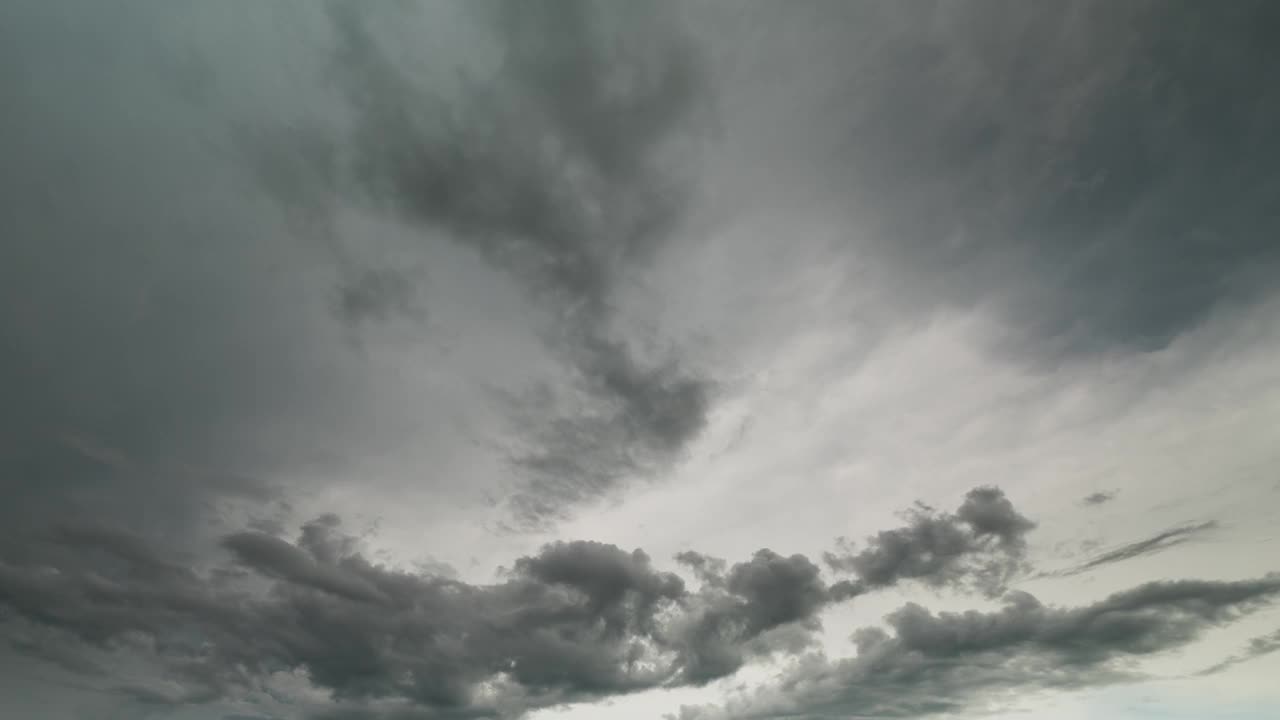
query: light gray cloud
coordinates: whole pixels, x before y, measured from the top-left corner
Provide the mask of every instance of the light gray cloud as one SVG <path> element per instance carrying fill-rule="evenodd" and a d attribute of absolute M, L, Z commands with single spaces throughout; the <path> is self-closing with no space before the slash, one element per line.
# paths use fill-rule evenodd
<path fill-rule="evenodd" d="M 1280 651 L 1280 631 L 1277 631 L 1251 639 L 1243 651 L 1209 667 L 1201 671 L 1198 675 L 1211 675 L 1220 673 L 1237 665 L 1257 659 L 1275 652 Z"/>

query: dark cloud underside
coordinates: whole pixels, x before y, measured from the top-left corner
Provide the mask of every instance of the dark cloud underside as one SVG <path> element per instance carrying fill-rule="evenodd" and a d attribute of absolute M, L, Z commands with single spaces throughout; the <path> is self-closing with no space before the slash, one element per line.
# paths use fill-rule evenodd
<path fill-rule="evenodd" d="M 311 682 L 356 707 L 388 700 L 451 713 L 506 714 L 549 704 L 606 697 L 669 684 L 701 684 L 734 673 L 750 659 L 798 652 L 812 644 L 822 609 L 875 588 L 826 584 L 817 565 L 803 555 L 783 556 L 765 548 L 733 566 L 690 551 L 679 559 L 698 570 L 702 583 L 692 590 L 676 575 L 655 569 L 646 553 L 588 541 L 552 543 L 536 555 L 519 559 L 497 585 L 472 585 L 436 573 L 400 571 L 369 563 L 333 515 L 304 524 L 295 542 L 257 531 L 232 532 L 221 541 L 234 563 L 200 575 L 134 534 L 103 526 L 70 524 L 36 538 L 0 565 L 0 609 L 48 634 L 39 656 L 72 669 L 71 659 L 138 652 L 134 638 L 149 637 L 144 656 L 160 665 L 159 684 L 131 686 L 123 695 L 148 704 L 188 705 L 248 697 L 263 692 L 271 673 L 305 669 Z M 981 536 L 1018 545 L 1031 526 L 996 489 L 983 487 L 968 494 L 960 512 Z M 500 697 L 478 695 L 483 684 L 497 682 Z M 959 581 L 963 570 L 948 566 L 947 580 Z M 16 651 L 33 654 L 34 642 L 15 644 Z"/>
<path fill-rule="evenodd" d="M 723 709 L 683 707 L 678 720 L 706 720 L 735 717 L 823 720 L 847 717 L 919 717 L 963 711 L 988 696 L 1050 688 L 1074 688 L 1109 684 L 1138 677 L 1130 664 L 1135 659 L 1188 645 L 1207 629 L 1223 624 L 1273 601 L 1280 593 L 1280 575 L 1242 582 L 1207 582 L 1189 581 L 1149 583 L 1079 608 L 1053 608 L 1022 592 L 1010 593 L 1003 609 L 994 612 L 934 613 L 910 603 L 886 618 L 893 634 L 875 627 L 855 634 L 859 654 L 850 660 L 829 661 L 816 655 L 800 663 L 775 686 L 742 696 Z"/>
<path fill-rule="evenodd" d="M 1280 580 L 1151 583 L 1075 610 L 1047 607 L 1023 592 L 1007 593 L 1002 611 L 933 614 L 912 603 L 889 617 L 894 636 L 875 629 L 858 633 L 858 658 L 835 663 L 807 659 L 825 607 L 906 580 L 931 580 L 921 571 L 828 586 L 817 565 L 803 555 L 784 556 L 766 549 L 732 565 L 689 551 L 679 557 L 703 579 L 697 588 L 654 566 L 645 552 L 589 541 L 557 542 L 518 560 L 493 584 L 469 584 L 432 572 L 395 570 L 369 561 L 333 515 L 305 524 L 295 541 L 248 530 L 222 539 L 232 561 L 197 574 L 134 534 L 98 526 L 69 525 L 41 537 L 31 551 L 0 561 L 0 626 L 12 630 L 10 648 L 101 684 L 121 661 L 149 663 L 148 681 L 106 684 L 105 691 L 137 703 L 174 708 L 272 697 L 274 677 L 300 671 L 335 701 L 318 716 L 377 717 L 390 706 L 408 717 L 518 717 L 537 707 L 612 697 L 651 688 L 702 684 L 734 673 L 750 660 L 780 655 L 803 658 L 785 693 L 805 717 L 824 717 L 836 707 L 877 715 L 897 706 L 907 715 L 960 708 L 974 696 L 996 688 L 1085 685 L 1119 678 L 1123 660 L 1183 646 L 1207 628 L 1231 621 L 1280 594 Z M 974 538 L 1020 547 L 1032 526 L 995 487 L 971 490 L 955 515 Z M 964 585 L 964 571 L 988 580 L 985 564 L 962 567 L 950 564 L 929 569 L 942 581 Z M 935 707 L 904 698 L 917 692 L 944 703 Z M 868 552 L 885 553 L 884 533 Z M 906 529 L 920 534 L 927 525 L 918 519 Z M 1269 651 L 1265 639 L 1250 652 Z"/>

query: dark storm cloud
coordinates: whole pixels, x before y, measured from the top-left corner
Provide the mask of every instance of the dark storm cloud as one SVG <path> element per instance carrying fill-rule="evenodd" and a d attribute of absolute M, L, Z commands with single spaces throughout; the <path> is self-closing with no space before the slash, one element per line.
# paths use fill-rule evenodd
<path fill-rule="evenodd" d="M 1217 527 L 1217 523 L 1210 521 L 1202 523 L 1172 528 L 1145 539 L 1124 545 L 1098 555 L 1076 566 L 1049 574 L 1056 576 L 1070 576 L 1086 572 L 1102 566 L 1160 552 L 1169 548 L 1194 540 L 1199 536 Z"/>
<path fill-rule="evenodd" d="M 240 562 L 267 576 L 338 595 L 349 599 L 373 602 L 381 599 L 380 594 L 370 585 L 339 571 L 331 566 L 319 563 L 315 558 L 293 544 L 278 538 L 260 533 L 247 532 L 230 535 L 223 540 L 224 546 L 233 553 Z"/>
<path fill-rule="evenodd" d="M 17 621 L 10 617 L 4 620 L 4 635 L 8 645 L 14 653 L 24 658 L 51 664 L 69 672 L 73 676 L 90 679 L 111 677 L 108 669 L 81 649 L 67 644 L 57 630 L 33 623 Z"/>
<path fill-rule="evenodd" d="M 825 561 L 833 570 L 855 574 L 858 583 L 844 591 L 856 594 L 858 586 L 867 589 L 887 587 L 908 580 L 915 580 L 931 586 L 971 587 L 993 595 L 1000 592 L 1011 578 L 1024 567 L 1025 536 L 1036 525 L 1020 514 L 999 488 L 981 487 L 970 491 L 955 513 L 938 513 L 927 507 L 918 508 L 908 515 L 909 522 L 906 526 L 880 532 L 866 541 L 866 548 L 856 553 L 848 549 L 825 555 Z"/>
<path fill-rule="evenodd" d="M 1160 348 L 1217 309 L 1276 288 L 1280 190 L 1274 176 L 1280 148 L 1271 129 L 1280 119 L 1280 92 L 1268 80 L 1280 66 L 1280 53 L 1272 39 L 1280 8 L 1265 0 L 1210 7 L 1192 0 L 1116 3 L 1098 0 L 1037 5 L 985 0 L 971 3 L 809 4 L 755 7 L 758 24 L 795 31 L 761 33 L 755 65 L 773 74 L 767 87 L 751 74 L 742 80 L 740 115 L 761 117 L 745 153 L 777 143 L 769 166 L 804 185 L 808 201 L 852 208 L 849 223 L 856 228 L 858 264 L 876 262 L 899 311 L 947 305 L 997 309 L 1016 331 L 1012 349 L 1038 360 Z"/>
<path fill-rule="evenodd" d="M 176 577 L 192 577 L 190 570 L 178 563 L 164 557 L 148 544 L 142 537 L 121 529 L 94 525 L 80 526 L 64 525 L 55 529 L 49 539 L 54 544 L 80 554 L 89 562 L 101 562 L 100 558 L 93 558 L 95 554 L 105 555 L 121 562 L 133 573 L 140 573 L 145 577 L 155 578 Z"/>
<path fill-rule="evenodd" d="M 362 202 L 388 209 L 419 228 L 426 242 L 441 234 L 473 250 L 517 280 L 556 320 L 545 340 L 573 368 L 575 392 L 567 410 L 539 403 L 536 418 L 518 420 L 525 447 L 515 448 L 512 459 L 530 482 L 510 501 L 519 521 L 535 525 L 563 514 L 568 504 L 606 494 L 625 475 L 642 474 L 673 459 L 702 429 L 711 399 L 711 383 L 673 359 L 643 359 L 617 332 L 613 304 L 616 289 L 668 240 L 679 224 L 688 190 L 659 160 L 672 143 L 689 139 L 702 86 L 698 57 L 666 14 L 624 5 L 580 2 L 503 2 L 492 5 L 488 26 L 501 54 L 496 74 L 447 89 L 426 87 L 394 64 L 370 27 L 366 9 L 350 3 L 333 5 L 339 40 L 338 75 L 356 116 L 347 185 Z M 404 287 L 379 283 L 344 290 L 344 304 L 361 316 L 403 305 Z"/>
<path fill-rule="evenodd" d="M 157 577 L 66 565 L 0 565 L 0 603 L 23 619 L 67 632 L 89 646 L 123 652 L 137 636 L 148 637 L 153 660 L 163 663 L 164 690 L 141 689 L 129 695 L 182 703 L 237 697 L 260 689 L 271 671 L 305 669 L 315 685 L 332 691 L 339 701 L 363 702 L 383 698 L 405 700 L 421 708 L 482 715 L 495 712 L 472 702 L 476 684 L 502 674 L 530 705 L 611 695 L 653 686 L 671 675 L 670 661 L 659 652 L 659 612 L 670 611 L 685 592 L 679 577 L 653 570 L 644 554 L 595 543 L 566 543 L 550 546 L 537 556 L 521 559 L 501 584 L 484 586 L 470 585 L 430 575 L 400 572 L 371 564 L 357 553 L 328 557 L 298 544 L 246 532 L 226 538 L 236 560 L 270 580 L 268 594 L 252 592 L 253 584 L 193 576 Z M 312 546 L 341 547 L 346 543 L 331 520 L 309 526 Z"/>
<path fill-rule="evenodd" d="M 311 255 L 290 243 L 233 156 L 222 114 L 178 97 L 160 68 L 184 47 L 180 4 L 6 3 L 0 23 L 0 76 L 10 108 L 0 119 L 0 204 L 0 446 L 0 509 L 7 531 L 87 518 L 121 521 L 184 542 L 228 501 L 265 503 L 279 490 L 262 478 L 313 451 L 308 445 L 338 407 L 353 407 L 339 363 L 317 350 L 316 319 L 324 319 L 323 297 L 309 286 L 305 272 L 282 271 L 287 264 L 307 265 Z M 277 431 L 284 417 L 296 431 L 287 439 Z M 260 51 L 246 40 L 245 53 Z"/>
<path fill-rule="evenodd" d="M 732 701 L 727 708 L 682 708 L 680 720 L 744 717 L 813 720 L 841 717 L 918 717 L 962 711 L 1007 692 L 1100 685 L 1137 677 L 1128 663 L 1134 659 L 1187 646 L 1209 628 L 1231 622 L 1280 597 L 1280 576 L 1272 575 L 1260 579 L 1235 582 L 1178 581 L 1149 583 L 1079 608 L 1050 608 L 1022 591 L 1008 594 L 1004 608 L 994 612 L 932 613 L 913 602 L 886 617 L 892 633 L 874 627 L 856 633 L 857 657 L 831 662 L 817 655 L 802 661 L 774 688 Z"/>

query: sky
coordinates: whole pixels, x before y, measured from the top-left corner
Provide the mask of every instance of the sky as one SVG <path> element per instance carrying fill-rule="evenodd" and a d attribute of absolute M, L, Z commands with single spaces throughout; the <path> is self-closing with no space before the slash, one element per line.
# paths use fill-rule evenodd
<path fill-rule="evenodd" d="M 0 716 L 60 720 L 830 720 L 851 718 L 1258 719 L 1280 717 L 1280 474 L 1280 88 L 1280 5 L 1264 0 L 656 2 L 561 0 L 391 1 L 11 0 L 0 5 L 0 696 Z"/>

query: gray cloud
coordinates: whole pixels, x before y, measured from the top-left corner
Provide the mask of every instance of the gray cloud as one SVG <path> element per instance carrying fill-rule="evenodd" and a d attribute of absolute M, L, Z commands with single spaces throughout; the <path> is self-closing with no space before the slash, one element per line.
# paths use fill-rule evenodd
<path fill-rule="evenodd" d="M 1050 573 L 1054 576 L 1068 576 L 1080 574 L 1102 566 L 1160 552 L 1172 547 L 1191 541 L 1217 527 L 1217 522 L 1207 521 L 1202 523 L 1171 528 L 1139 541 L 1132 542 L 1100 554 L 1070 568 Z"/>
<path fill-rule="evenodd" d="M 356 324 L 367 321 L 384 322 L 396 316 L 423 317 L 424 311 L 417 297 L 417 286 L 414 279 L 406 273 L 385 268 L 365 269 L 339 287 L 335 301 L 335 308 L 339 316 L 347 323 Z"/>
<path fill-rule="evenodd" d="M 736 563 L 724 573 L 723 564 L 691 552 L 681 553 L 681 561 L 693 567 L 704 580 L 702 590 L 687 602 L 685 615 L 677 621 L 674 633 L 682 664 L 681 678 L 686 682 L 701 684 L 734 673 L 751 657 L 767 656 L 776 652 L 794 652 L 808 645 L 814 632 L 821 628 L 816 614 L 834 599 L 819 574 L 819 568 L 803 555 L 782 556 L 763 548 L 748 561 Z"/>
<path fill-rule="evenodd" d="M 26 546 L 10 545 L 0 561 L 0 609 L 13 651 L 45 660 L 97 683 L 112 680 L 109 658 L 149 663 L 148 682 L 109 683 L 102 690 L 137 703 L 175 707 L 278 697 L 270 680 L 276 673 L 304 671 L 312 684 L 333 694 L 333 703 L 306 710 L 320 717 L 516 717 L 538 707 L 611 697 L 652 688 L 699 685 L 733 674 L 749 661 L 778 656 L 800 657 L 799 673 L 783 685 L 800 717 L 827 717 L 838 706 L 885 714 L 893 706 L 908 715 L 955 709 L 992 688 L 1106 683 L 1121 676 L 1122 660 L 1185 645 L 1208 627 L 1228 622 L 1280 594 L 1280 577 L 1233 583 L 1187 581 L 1150 583 L 1079 609 L 1051 608 L 1020 592 L 1009 593 L 1002 611 L 933 614 L 912 603 L 887 618 L 895 634 L 861 630 L 857 659 L 833 664 L 809 656 L 827 606 L 911 579 L 932 584 L 974 582 L 987 591 L 1020 553 L 1032 524 L 994 487 L 969 491 L 956 513 L 941 515 L 919 508 L 910 525 L 874 536 L 868 549 L 846 560 L 861 576 L 829 585 L 811 559 L 764 549 L 734 565 L 690 550 L 677 557 L 700 578 L 697 588 L 654 566 L 647 554 L 595 541 L 556 542 L 517 560 L 492 584 L 470 584 L 437 572 L 399 570 L 370 562 L 333 514 L 305 523 L 294 542 L 260 532 L 234 532 L 221 540 L 233 563 L 193 571 L 134 534 L 101 526 L 66 526 Z"/>
<path fill-rule="evenodd" d="M 909 514 L 907 526 L 880 532 L 866 541 L 867 547 L 858 553 L 847 549 L 825 555 L 824 559 L 832 569 L 853 574 L 864 589 L 887 587 L 910 579 L 932 586 L 970 587 L 996 595 L 1014 575 L 1024 568 L 1025 535 L 1036 525 L 1020 514 L 998 488 L 984 487 L 971 490 L 955 513 L 940 513 L 922 506 Z"/>
<path fill-rule="evenodd" d="M 1088 506 L 1097 506 L 1105 504 L 1112 501 L 1116 496 L 1115 491 L 1101 491 L 1090 494 L 1081 500 L 1082 504 Z"/>
<path fill-rule="evenodd" d="M 801 652 L 813 643 L 823 609 L 869 590 L 865 584 L 845 581 L 828 587 L 817 565 L 803 555 L 784 556 L 766 549 L 732 565 L 690 550 L 678 558 L 697 572 L 702 583 L 691 591 L 677 575 L 655 569 L 646 553 L 590 541 L 549 543 L 538 554 L 518 559 L 493 585 L 468 584 L 437 572 L 396 570 L 369 562 L 335 515 L 304 523 L 295 542 L 257 531 L 231 533 L 220 541 L 234 563 L 194 572 L 132 533 L 95 526 L 67 526 L 30 546 L 11 545 L 0 568 L 0 605 L 32 627 L 53 632 L 42 655 L 69 669 L 68 659 L 115 653 L 136 654 L 158 664 L 155 683 L 120 686 L 116 694 L 149 704 L 194 704 L 260 696 L 273 672 L 305 670 L 311 682 L 359 711 L 372 702 L 393 701 L 460 716 L 510 714 L 551 704 L 612 696 L 660 686 L 702 684 L 733 673 L 751 659 Z M 969 493 L 954 522 L 965 523 L 970 537 L 1018 546 L 1029 525 L 997 490 L 981 487 Z M 33 643 L 13 644 L 20 653 Z M 480 687 L 499 688 L 482 696 Z"/>
<path fill-rule="evenodd" d="M 1280 116 L 1280 92 L 1260 81 L 1278 61 L 1266 30 L 1278 21 L 1274 4 L 1260 0 L 1211 11 L 1193 2 L 1073 2 L 1044 7 L 993 2 L 758 6 L 743 15 L 754 25 L 788 30 L 755 33 L 750 60 L 734 81 L 743 163 L 765 163 L 773 170 L 758 202 L 769 202 L 768 192 L 795 193 L 801 203 L 848 217 L 850 262 L 875 271 L 858 275 L 891 296 L 894 313 L 925 311 L 941 306 L 995 309 L 1012 330 L 1007 349 L 1036 362 L 1161 348 L 1214 311 L 1276 289 L 1276 226 L 1275 139 L 1266 131 Z"/>
<path fill-rule="evenodd" d="M 17 1 L 1 10 L 2 79 L 15 109 L 0 120 L 0 146 L 8 160 L 0 170 L 0 396 L 0 484 L 5 531 L 23 531 L 63 521 L 105 520 L 164 535 L 171 544 L 191 544 L 232 507 L 267 509 L 283 490 L 272 478 L 286 466 L 293 472 L 327 466 L 335 438 L 357 438 L 366 384 L 330 333 L 325 297 L 330 284 L 324 253 L 289 238 L 234 151 L 227 108 L 196 104 L 177 91 L 164 70 L 198 38 L 187 22 L 196 5 L 126 2 L 110 7 L 75 1 L 58 7 Z M 232 76 L 224 88 L 249 97 L 262 88 L 257 77 Z M 262 45 L 238 35 L 238 53 L 260 58 Z M 214 64 L 224 74 L 234 64 L 224 54 Z"/>
<path fill-rule="evenodd" d="M 630 280 L 677 229 L 690 188 L 661 161 L 675 143 L 693 138 L 703 76 L 696 54 L 667 13 L 615 4 L 502 2 L 485 24 L 497 46 L 496 73 L 479 73 L 454 90 L 426 85 L 395 64 L 370 28 L 372 12 L 349 2 L 332 6 L 338 37 L 337 74 L 354 111 L 354 137 L 336 141 L 343 152 L 317 151 L 321 157 L 352 157 L 339 186 L 351 201 L 388 210 L 417 228 L 425 244 L 444 236 L 472 250 L 514 278 L 555 318 L 544 339 L 572 370 L 573 392 L 560 403 L 537 402 L 530 418 L 516 412 L 520 443 L 511 458 L 529 482 L 509 501 L 518 523 L 536 526 L 563 515 L 568 505 L 607 494 L 625 476 L 643 475 L 675 459 L 704 426 L 713 384 L 675 359 L 646 358 L 621 334 L 613 305 L 618 286 Z M 343 306 L 356 316 L 380 314 L 405 304 L 402 284 L 369 283 L 367 278 L 343 290 Z M 289 188 L 282 194 L 294 202 L 300 191 Z"/>
<path fill-rule="evenodd" d="M 1053 608 L 1022 592 L 1009 593 L 1004 608 L 995 612 L 933 613 L 912 602 L 887 617 L 892 634 L 875 627 L 855 634 L 858 656 L 834 662 L 813 655 L 783 677 L 777 687 L 742 696 L 724 708 L 682 708 L 679 720 L 706 720 L 731 717 L 819 719 L 842 717 L 920 717 L 964 710 L 1007 692 L 1100 685 L 1137 677 L 1129 664 L 1130 660 L 1186 646 L 1207 629 L 1224 624 L 1275 600 L 1280 593 L 1280 576 L 1272 575 L 1260 579 L 1234 582 L 1182 581 L 1149 583 L 1079 608 Z"/>
<path fill-rule="evenodd" d="M 383 598 L 372 585 L 360 581 L 330 565 L 322 564 L 313 556 L 293 544 L 272 536 L 260 533 L 247 532 L 230 535 L 223 540 L 224 546 L 233 553 L 240 562 L 269 577 L 278 578 L 291 583 L 331 593 L 348 599 L 375 602 Z"/>
<path fill-rule="evenodd" d="M 1274 583 L 1157 583 L 1078 609 L 1051 608 L 1019 593 L 999 612 L 934 615 L 913 604 L 889 618 L 894 634 L 860 633 L 860 657 L 844 664 L 808 655 L 830 605 L 902 584 L 999 592 L 1023 570 L 1030 523 L 995 489 L 974 490 L 954 513 L 918 508 L 902 525 L 825 558 L 845 579 L 827 578 L 810 558 L 763 550 L 736 564 L 689 551 L 679 559 L 700 581 L 691 587 L 641 553 L 594 542 L 552 543 L 490 583 L 461 582 L 446 567 L 403 570 L 371 562 L 333 515 L 306 524 L 292 542 L 271 531 L 292 525 L 290 503 L 335 502 L 315 487 L 360 464 L 343 512 L 377 514 L 383 477 L 411 475 L 413 511 L 458 519 L 441 491 L 500 475 L 485 461 L 455 473 L 455 451 L 477 436 L 501 436 L 489 416 L 453 435 L 462 407 L 486 391 L 419 392 L 409 374 L 429 371 L 433 388 L 493 378 L 514 432 L 498 441 L 520 478 L 505 508 L 520 528 L 541 526 L 676 462 L 706 426 L 720 387 L 685 347 L 668 348 L 625 303 L 696 216 L 702 101 L 714 93 L 730 101 L 714 214 L 738 203 L 766 215 L 801 195 L 804 220 L 849 230 L 838 259 L 854 265 L 871 301 L 857 307 L 890 325 L 945 307 L 991 311 L 1014 330 L 999 339 L 1015 357 L 1040 364 L 1159 349 L 1210 315 L 1277 289 L 1275 133 L 1280 94 L 1258 79 L 1274 76 L 1276 5 L 1249 0 L 1210 10 L 1193 1 L 1016 5 L 1001 2 L 700 7 L 670 5 L 510 1 L 487 4 L 466 27 L 346 2 L 329 14 L 304 2 L 227 10 L 203 3 L 11 1 L 0 6 L 0 151 L 0 658 L 14 687 L 34 671 L 78 675 L 74 689 L 155 713 L 284 696 L 274 682 L 305 677 L 332 700 L 280 714 L 357 718 L 483 717 L 723 678 L 752 661 L 789 656 L 802 664 L 777 701 L 802 717 L 923 714 L 965 707 L 995 691 L 1098 684 L 1129 676 L 1131 660 L 1185 643 L 1274 596 Z M 468 312 L 511 284 L 528 304 L 502 318 L 536 339 L 477 345 L 466 373 L 413 359 L 347 352 L 353 328 L 377 341 L 394 319 L 461 310 L 454 339 L 493 331 Z M 1200 538 L 1207 524 L 1173 529 L 1088 559 L 1063 574 L 1086 572 Z M 437 300 L 439 280 L 458 288 L 463 257 L 494 283 Z M 772 267 L 712 283 L 753 293 L 776 276 Z M 459 55 L 463 73 L 407 50 L 394 31 L 410 27 L 412 49 Z M 1277 648 L 1270 634 L 1206 672 L 1217 672 Z M 413 444 L 429 461 L 409 467 L 388 448 Z M 502 395 L 531 365 L 532 390 Z M 416 351 L 437 340 L 411 321 Z M 776 346 L 772 330 L 755 331 L 754 345 Z M 731 46 L 742 65 L 705 54 Z M 728 16 L 762 21 L 755 36 Z"/>
<path fill-rule="evenodd" d="M 699 581 L 708 586 L 723 587 L 726 582 L 724 575 L 727 565 L 724 559 L 710 556 L 692 550 L 679 552 L 673 559 L 692 570 Z"/>
<path fill-rule="evenodd" d="M 236 559 L 271 581 L 266 595 L 242 581 L 188 576 L 145 577 L 66 565 L 55 571 L 36 565 L 0 565 L 0 604 L 27 620 L 65 631 L 91 647 L 125 652 L 140 635 L 152 659 L 161 663 L 167 683 L 163 689 L 134 688 L 128 696 L 178 704 L 244 697 L 259 691 L 271 671 L 304 668 L 315 685 L 332 691 L 339 701 L 363 702 L 381 698 L 404 699 L 422 708 L 485 715 L 497 712 L 472 698 L 477 683 L 504 674 L 530 706 L 632 691 L 657 684 L 672 672 L 644 645 L 658 642 L 657 614 L 683 595 L 680 579 L 651 569 L 645 556 L 594 543 L 560 543 L 518 563 L 508 579 L 496 585 L 474 586 L 434 576 L 398 572 L 371 564 L 355 553 L 327 559 L 298 545 L 255 534 L 239 534 L 226 539 Z M 332 524 L 311 525 L 312 531 L 338 532 Z"/>

